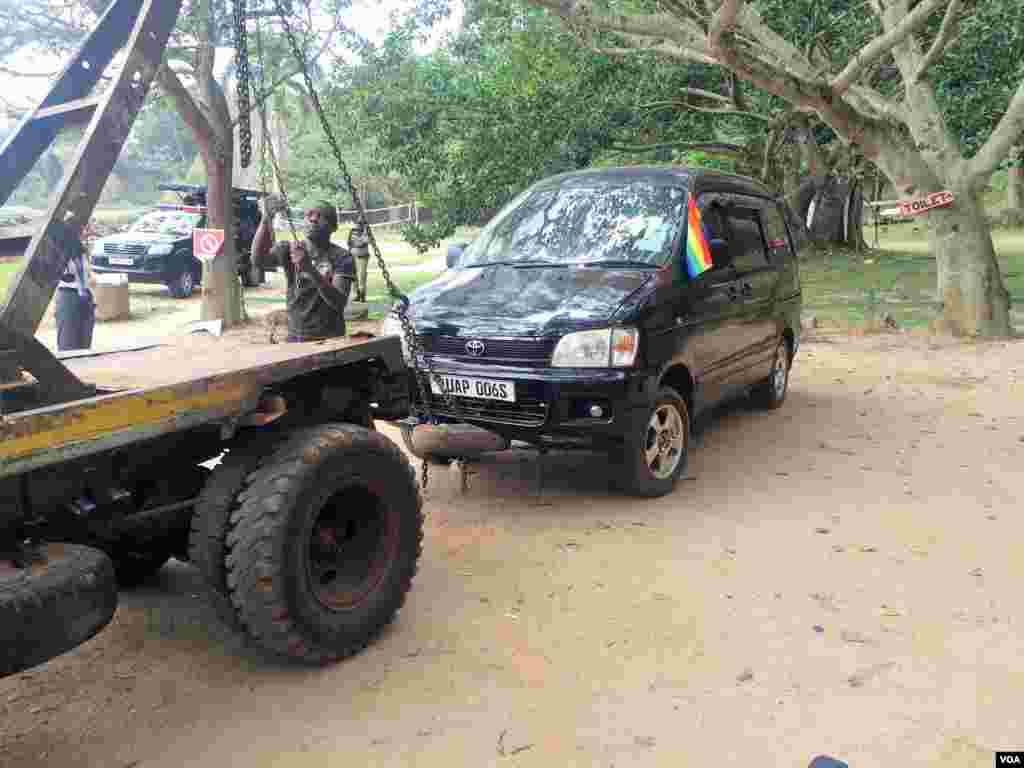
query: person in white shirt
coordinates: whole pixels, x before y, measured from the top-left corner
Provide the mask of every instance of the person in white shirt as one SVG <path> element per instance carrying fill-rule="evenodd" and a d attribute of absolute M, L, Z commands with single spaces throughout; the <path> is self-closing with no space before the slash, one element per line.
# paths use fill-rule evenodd
<path fill-rule="evenodd" d="M 75 243 L 77 247 L 71 246 L 72 255 L 58 284 L 55 309 L 57 328 L 57 343 L 58 351 L 91 349 L 95 317 L 95 307 L 93 294 L 88 287 L 81 244 Z"/>

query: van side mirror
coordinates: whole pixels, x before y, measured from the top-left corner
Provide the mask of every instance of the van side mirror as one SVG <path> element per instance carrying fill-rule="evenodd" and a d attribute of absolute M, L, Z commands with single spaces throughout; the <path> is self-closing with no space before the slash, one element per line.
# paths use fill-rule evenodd
<path fill-rule="evenodd" d="M 450 244 L 447 249 L 446 263 L 446 267 L 450 269 L 458 265 L 463 253 L 470 243 L 460 242 Z"/>
<path fill-rule="evenodd" d="M 720 238 L 714 238 L 709 240 L 709 248 L 712 260 L 713 268 L 717 269 L 729 266 L 731 260 L 728 241 Z"/>

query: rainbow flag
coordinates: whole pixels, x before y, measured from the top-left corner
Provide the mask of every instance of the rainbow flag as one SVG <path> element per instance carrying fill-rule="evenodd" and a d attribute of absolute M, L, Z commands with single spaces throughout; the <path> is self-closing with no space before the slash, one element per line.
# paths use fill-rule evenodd
<path fill-rule="evenodd" d="M 686 240 L 686 255 L 685 259 L 687 272 L 691 280 L 695 278 L 712 267 L 712 261 L 710 251 L 701 222 L 700 214 L 691 195 L 688 199 L 687 231 Z"/>

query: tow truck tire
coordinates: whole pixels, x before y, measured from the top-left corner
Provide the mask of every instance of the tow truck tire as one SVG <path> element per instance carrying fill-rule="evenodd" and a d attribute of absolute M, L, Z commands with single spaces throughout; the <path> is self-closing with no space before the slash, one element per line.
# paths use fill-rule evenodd
<path fill-rule="evenodd" d="M 258 467 L 261 458 L 272 450 L 272 445 L 256 441 L 246 445 L 233 447 L 213 470 L 202 490 L 193 512 L 189 540 L 189 561 L 197 567 L 207 585 L 218 594 L 226 596 L 228 592 L 226 562 L 227 546 L 226 541 L 231 512 L 248 475 Z"/>
<path fill-rule="evenodd" d="M 7 561 L 0 561 L 0 678 L 35 666 L 70 650 L 93 637 L 111 621 L 117 605 L 117 584 L 113 564 L 105 553 L 89 547 L 67 544 L 46 544 L 43 549 L 46 559 L 22 570 Z"/>
<path fill-rule="evenodd" d="M 350 424 L 331 424 L 295 432 L 247 478 L 232 515 L 227 540 L 228 589 L 239 621 L 259 644 L 274 652 L 311 664 L 328 664 L 352 655 L 367 647 L 395 617 L 412 585 L 422 547 L 422 502 L 413 469 L 400 449 L 381 433 Z"/>

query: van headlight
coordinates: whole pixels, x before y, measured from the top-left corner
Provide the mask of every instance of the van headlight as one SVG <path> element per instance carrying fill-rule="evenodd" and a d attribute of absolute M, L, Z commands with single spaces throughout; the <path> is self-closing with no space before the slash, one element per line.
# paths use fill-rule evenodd
<path fill-rule="evenodd" d="M 158 256 L 169 255 L 173 250 L 173 245 L 169 243 L 157 243 L 150 246 L 148 250 L 148 255 L 153 256 Z"/>
<path fill-rule="evenodd" d="M 401 322 L 397 315 L 393 314 L 389 314 L 383 321 L 381 329 L 382 335 L 397 335 L 400 339 L 404 358 L 407 363 L 411 363 L 411 355 L 407 345 L 403 327 Z"/>
<path fill-rule="evenodd" d="M 553 367 L 601 368 L 618 368 L 631 367 L 635 363 L 638 347 L 639 334 L 636 328 L 623 327 L 583 331 L 567 334 L 560 339 L 553 353 L 551 363 Z"/>

